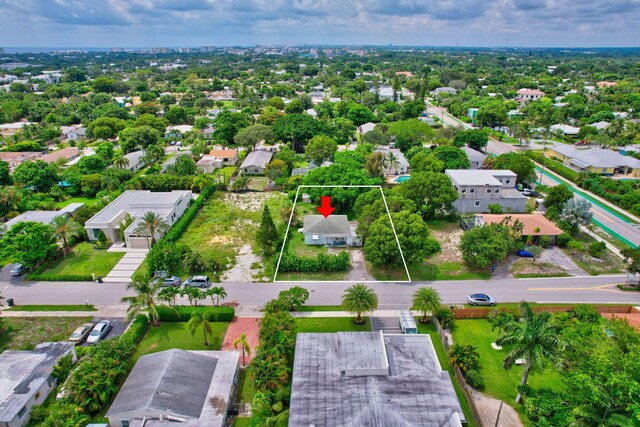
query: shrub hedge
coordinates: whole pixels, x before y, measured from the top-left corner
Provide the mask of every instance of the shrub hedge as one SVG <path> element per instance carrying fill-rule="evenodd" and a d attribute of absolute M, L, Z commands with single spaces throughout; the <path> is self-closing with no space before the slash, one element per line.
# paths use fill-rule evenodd
<path fill-rule="evenodd" d="M 56 281 L 79 282 L 83 282 L 85 281 L 92 282 L 93 278 L 90 274 L 86 275 L 57 274 L 45 273 L 39 274 L 33 273 L 27 276 L 30 280 L 41 281 Z"/>
<path fill-rule="evenodd" d="M 299 257 L 290 253 L 285 253 L 282 258 L 280 263 L 279 270 L 283 272 L 300 272 L 307 273 L 314 272 L 347 271 L 351 267 L 349 254 L 345 251 L 337 255 L 318 254 L 317 258 L 305 257 Z"/>
<path fill-rule="evenodd" d="M 544 156 L 541 152 L 529 151 L 524 152 L 528 157 L 537 162 L 544 165 L 547 168 L 561 176 L 571 181 L 575 181 L 578 175 L 577 172 L 559 162 Z"/>
<path fill-rule="evenodd" d="M 482 390 L 484 387 L 484 379 L 482 375 L 477 371 L 472 369 L 473 370 L 469 370 L 466 374 L 466 381 L 469 385 L 475 389 Z"/>
<path fill-rule="evenodd" d="M 193 313 L 205 312 L 210 316 L 210 321 L 229 322 L 233 320 L 235 313 L 234 307 L 191 306 L 180 306 L 174 307 L 162 306 L 158 306 L 157 310 L 160 321 L 169 322 L 185 322 L 189 320 Z"/>
<path fill-rule="evenodd" d="M 149 322 L 147 315 L 139 314 L 133 321 L 128 328 L 123 334 L 122 337 L 126 339 L 130 339 L 134 344 L 138 344 L 146 332 Z"/>
<path fill-rule="evenodd" d="M 202 192 L 198 198 L 185 212 L 179 220 L 164 237 L 163 239 L 173 242 L 177 241 L 185 232 L 190 224 L 204 205 L 215 191 L 216 187 L 214 186 L 207 186 Z"/>

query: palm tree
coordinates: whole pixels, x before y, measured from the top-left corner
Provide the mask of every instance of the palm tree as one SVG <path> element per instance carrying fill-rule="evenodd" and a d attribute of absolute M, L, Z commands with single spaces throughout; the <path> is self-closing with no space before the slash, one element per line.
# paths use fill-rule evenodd
<path fill-rule="evenodd" d="M 346 289 L 342 299 L 342 307 L 351 313 L 355 313 L 356 315 L 355 323 L 360 324 L 364 323 L 362 316 L 363 313 L 370 313 L 376 310 L 378 305 L 378 298 L 375 292 L 370 288 L 363 284 L 356 284 Z"/>
<path fill-rule="evenodd" d="M 119 223 L 119 235 L 120 239 L 124 241 L 125 239 L 125 231 L 135 220 L 135 219 L 131 214 L 127 212 L 123 217 Z"/>
<path fill-rule="evenodd" d="M 127 317 L 131 319 L 143 311 L 147 311 L 154 327 L 159 326 L 157 307 L 158 305 L 156 301 L 160 288 L 160 282 L 153 283 L 151 279 L 148 275 L 143 275 L 134 278 L 127 286 L 127 290 L 135 291 L 135 295 L 122 297 L 121 301 L 129 304 L 127 312 Z"/>
<path fill-rule="evenodd" d="M 386 163 L 389 169 L 392 170 L 396 168 L 400 165 L 399 159 L 398 159 L 397 155 L 390 151 L 387 155 L 385 164 Z"/>
<path fill-rule="evenodd" d="M 227 295 L 226 290 L 222 287 L 213 287 L 204 292 L 205 296 L 207 296 L 211 297 L 212 302 L 215 306 L 219 306 L 220 299 L 224 299 Z"/>
<path fill-rule="evenodd" d="M 505 369 L 511 369 L 518 359 L 524 359 L 524 368 L 520 384 L 522 386 L 526 386 L 530 370 L 543 368 L 547 359 L 560 369 L 563 364 L 562 353 L 566 345 L 559 337 L 559 327 L 551 323 L 552 316 L 550 312 L 534 313 L 528 303 L 524 301 L 519 305 L 524 322 L 514 321 L 503 326 L 503 332 L 495 342 L 499 345 L 514 345 L 511 351 L 502 364 Z M 517 392 L 516 402 L 521 403 L 522 399 L 521 390 Z"/>
<path fill-rule="evenodd" d="M 168 302 L 170 306 L 176 307 L 176 297 L 182 294 L 182 290 L 178 287 L 174 286 L 170 286 L 161 290 L 158 294 L 158 300 Z"/>
<path fill-rule="evenodd" d="M 65 257 L 69 251 L 69 241 L 73 238 L 77 238 L 81 236 L 84 230 L 81 225 L 76 222 L 66 215 L 56 215 L 51 222 L 54 229 L 54 237 L 58 243 L 62 245 Z"/>
<path fill-rule="evenodd" d="M 163 219 L 157 214 L 151 211 L 146 212 L 142 218 L 142 221 L 139 225 L 134 231 L 137 235 L 141 235 L 147 237 L 151 237 L 151 247 L 156 241 L 156 237 L 155 237 L 157 233 L 164 234 L 169 228 L 169 226 L 164 219 Z"/>
<path fill-rule="evenodd" d="M 212 334 L 212 331 L 208 313 L 202 312 L 193 313 L 188 323 L 188 327 L 192 336 L 194 336 L 196 331 L 201 327 L 203 331 L 204 339 L 204 345 L 206 346 L 210 345 L 207 339 L 208 334 Z"/>
<path fill-rule="evenodd" d="M 112 162 L 113 166 L 122 169 L 128 168 L 130 165 L 130 160 L 123 156 L 117 156 L 113 158 Z"/>
<path fill-rule="evenodd" d="M 153 144 L 148 146 L 145 152 L 143 159 L 146 166 L 150 166 L 158 161 L 163 158 L 164 154 L 164 150 L 158 145 Z"/>
<path fill-rule="evenodd" d="M 423 314 L 420 322 L 426 323 L 427 319 L 427 312 L 431 312 L 433 314 L 442 304 L 441 298 L 437 290 L 431 287 L 419 287 L 413 295 L 413 308 L 422 312 Z"/>
<path fill-rule="evenodd" d="M 233 345 L 235 349 L 238 349 L 238 346 L 241 346 L 242 350 L 243 362 L 243 366 L 245 366 L 246 365 L 245 360 L 245 353 L 250 356 L 251 354 L 251 348 L 246 338 L 246 335 L 243 333 L 241 336 L 233 341 Z"/>

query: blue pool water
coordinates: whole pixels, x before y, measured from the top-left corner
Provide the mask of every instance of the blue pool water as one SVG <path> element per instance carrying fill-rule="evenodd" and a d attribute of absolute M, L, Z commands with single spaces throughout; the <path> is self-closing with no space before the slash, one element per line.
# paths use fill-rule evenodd
<path fill-rule="evenodd" d="M 410 179 L 410 176 L 408 175 L 402 175 L 404 176 L 400 176 L 394 180 L 394 182 L 399 183 L 405 182 L 406 181 Z"/>

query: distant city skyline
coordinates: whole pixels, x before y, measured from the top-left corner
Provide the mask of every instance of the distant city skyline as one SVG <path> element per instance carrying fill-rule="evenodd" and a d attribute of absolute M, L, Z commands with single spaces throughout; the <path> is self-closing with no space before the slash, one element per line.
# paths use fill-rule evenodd
<path fill-rule="evenodd" d="M 570 0 L 450 0 L 438 2 L 427 0 L 274 0 L 267 2 L 256 0 L 106 0 L 100 1 L 54 0 L 0 0 L 0 43 L 5 47 L 59 47 L 72 46 L 77 48 L 114 47 L 126 48 L 164 46 L 171 47 L 211 45 L 222 46 L 243 46 L 279 44 L 372 45 L 502 47 L 640 47 L 640 0 L 592 0 L 585 2 Z"/>

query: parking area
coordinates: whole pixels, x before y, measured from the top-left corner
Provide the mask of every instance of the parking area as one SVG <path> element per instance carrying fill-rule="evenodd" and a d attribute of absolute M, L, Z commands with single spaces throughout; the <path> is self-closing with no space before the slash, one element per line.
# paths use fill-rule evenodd
<path fill-rule="evenodd" d="M 127 327 L 130 322 L 126 318 L 120 317 L 94 317 L 91 321 L 94 325 L 101 321 L 106 320 L 110 321 L 112 327 L 105 337 L 106 340 L 112 339 L 123 334 Z M 86 346 L 88 345 L 85 341 L 81 346 Z"/>
<path fill-rule="evenodd" d="M 22 277 L 24 276 L 11 276 L 10 272 L 11 270 L 15 265 L 16 264 L 7 264 L 7 265 L 0 269 L 0 283 L 18 284 L 22 283 Z"/>

